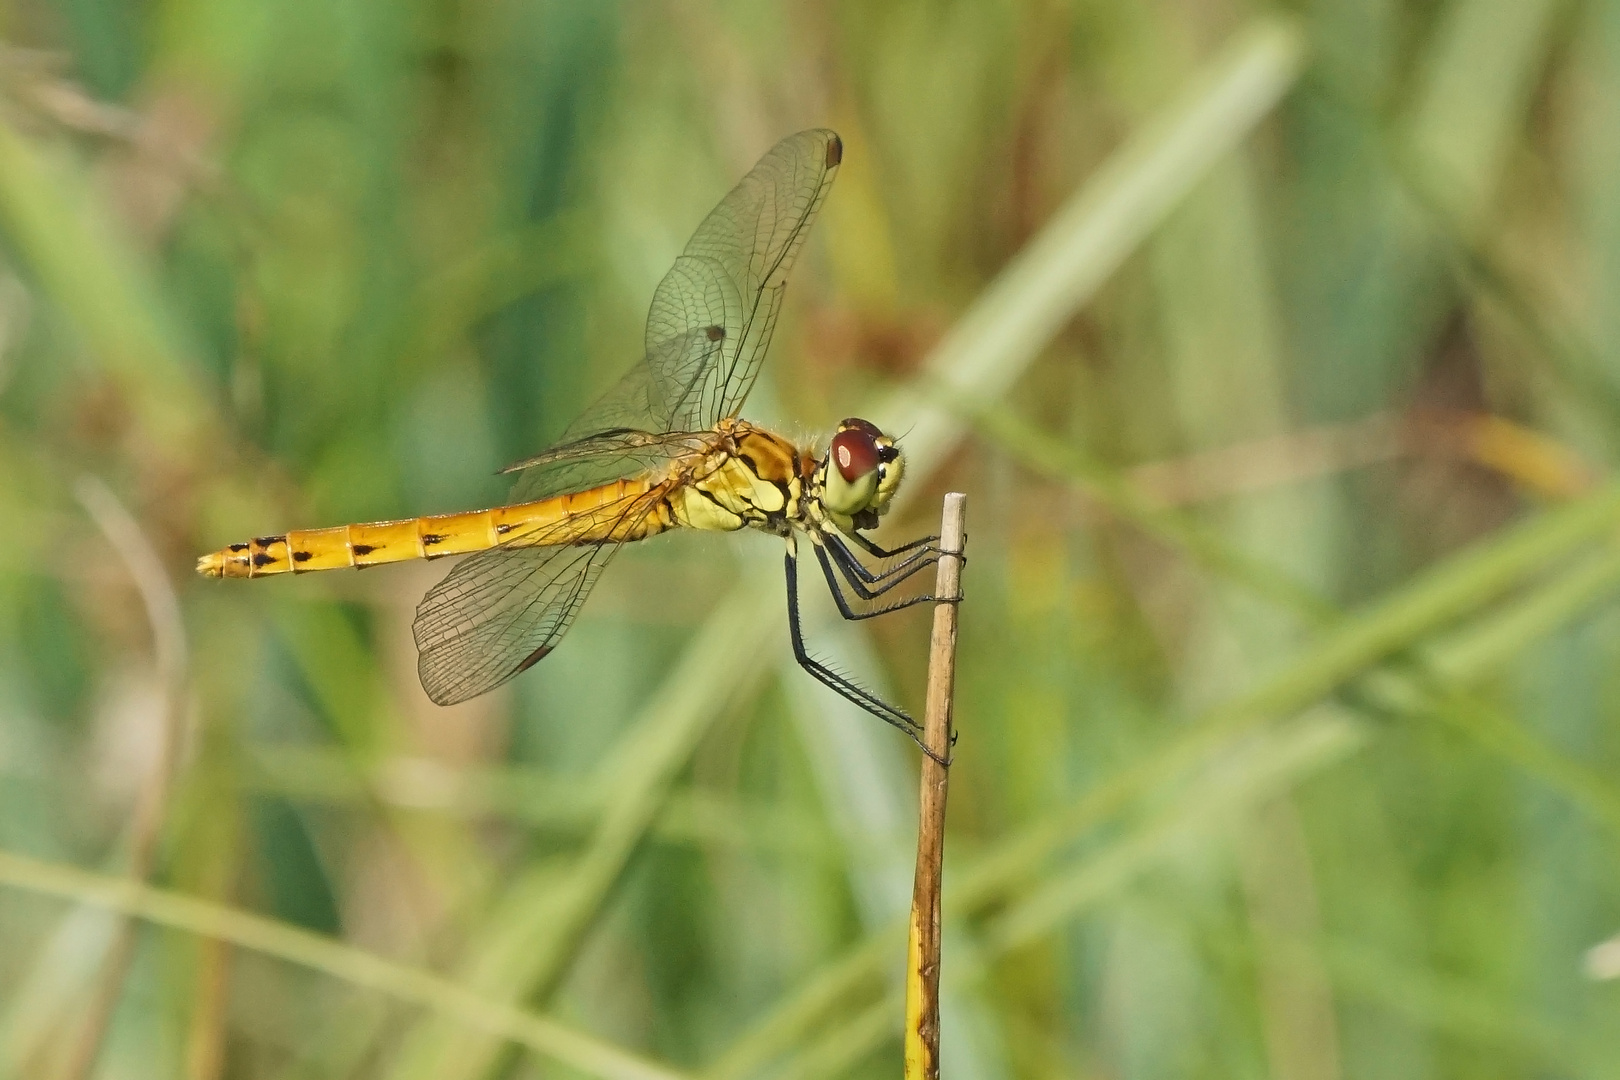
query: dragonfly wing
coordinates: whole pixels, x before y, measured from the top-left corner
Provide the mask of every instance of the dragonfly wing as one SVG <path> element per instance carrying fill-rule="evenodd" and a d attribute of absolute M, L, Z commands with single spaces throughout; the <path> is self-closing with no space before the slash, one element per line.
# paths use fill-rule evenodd
<path fill-rule="evenodd" d="M 695 325 L 689 330 L 666 340 L 648 361 L 638 365 L 569 426 L 552 447 L 538 455 L 507 467 L 503 472 L 521 472 L 508 501 L 515 504 L 587 488 L 653 470 L 691 449 L 695 435 L 687 433 L 688 424 L 673 422 L 677 402 L 691 391 L 677 380 L 692 380 L 721 369 L 716 359 L 726 339 L 726 326 L 735 326 L 740 305 L 733 299 L 727 311 L 724 277 L 716 277 L 714 287 L 696 295 L 707 302 L 703 308 L 689 302 L 686 312 Z M 681 259 L 676 267 L 686 264 L 695 273 L 705 272 L 699 260 Z"/>
<path fill-rule="evenodd" d="M 597 436 L 617 436 L 637 431 L 662 432 L 700 429 L 675 419 L 678 401 L 693 378 L 720 366 L 720 358 L 729 336 L 740 330 L 742 304 L 720 268 L 683 256 L 666 276 L 654 300 L 655 312 L 662 303 L 671 309 L 669 333 L 648 350 L 647 355 L 565 429 L 552 449 L 563 449 Z M 679 284 L 666 289 L 672 279 Z"/>
<path fill-rule="evenodd" d="M 745 336 L 747 307 L 727 266 L 712 258 L 683 254 L 666 274 L 655 291 L 646 327 L 647 349 L 644 367 L 658 403 L 658 420 L 665 430 L 700 430 L 714 427 L 708 416 L 712 403 L 723 397 L 723 380 L 738 342 Z"/>
<path fill-rule="evenodd" d="M 648 363 L 658 369 L 656 381 L 679 395 L 671 402 L 670 428 L 702 430 L 738 413 L 754 381 L 772 335 L 788 273 L 837 172 L 843 150 L 838 135 L 827 129 L 813 129 L 789 136 L 773 147 L 701 223 L 678 261 L 658 287 L 645 335 Z M 697 358 L 668 342 L 688 342 L 711 326 L 725 327 L 724 348 Z M 705 322 L 718 306 L 727 312 L 727 322 Z M 685 363 L 679 371 L 670 364 L 673 357 Z M 732 318 L 730 304 L 741 304 Z"/>
<path fill-rule="evenodd" d="M 509 504 L 541 500 L 557 495 L 585 490 L 623 478 L 638 476 L 666 468 L 670 463 L 708 447 L 707 439 L 682 433 L 663 435 L 631 429 L 606 431 L 571 442 L 563 442 L 536 456 L 509 466 L 501 471 L 508 473 L 521 473 L 509 497 Z"/>
<path fill-rule="evenodd" d="M 788 272 L 836 173 L 843 149 L 836 133 L 817 129 L 790 136 L 771 149 L 704 220 L 656 290 L 647 323 L 645 357 L 565 430 L 551 450 L 506 469 L 525 472 L 514 487 L 510 502 L 523 502 L 590 487 L 654 468 L 686 449 L 691 437 L 738 413 L 753 383 L 771 337 Z"/>
<path fill-rule="evenodd" d="M 567 631 L 600 574 L 622 543 L 546 546 L 544 532 L 466 557 L 422 599 L 413 626 L 422 685 L 431 699 L 442 706 L 459 703 L 492 690 L 539 661 L 553 649 Z M 633 525 L 652 509 L 664 492 L 656 489 L 624 500 L 620 521 Z"/>

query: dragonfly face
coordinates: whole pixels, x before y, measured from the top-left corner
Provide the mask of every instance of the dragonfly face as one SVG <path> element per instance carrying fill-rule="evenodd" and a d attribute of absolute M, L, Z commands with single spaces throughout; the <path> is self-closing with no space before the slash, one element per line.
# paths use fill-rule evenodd
<path fill-rule="evenodd" d="M 938 559 L 933 536 L 886 551 L 861 534 L 877 527 L 904 475 L 902 452 L 874 424 L 855 418 L 842 422 L 823 459 L 738 417 L 771 340 L 788 274 L 842 161 L 843 143 L 831 130 L 810 130 L 788 137 L 773 147 L 703 221 L 654 293 L 645 333 L 643 359 L 566 429 L 550 449 L 506 469 L 519 474 L 509 504 L 492 509 L 276 534 L 229 546 L 197 560 L 204 576 L 246 578 L 466 554 L 420 604 L 413 627 L 423 688 L 439 704 L 452 704 L 489 691 L 548 656 L 566 632 L 606 563 L 623 544 L 677 528 L 729 531 L 752 527 L 785 538 L 789 620 L 795 658 L 813 677 L 921 743 L 912 717 L 810 657 L 799 634 L 796 535 L 808 537 L 842 615 L 859 620 L 933 598 L 884 599 L 892 589 Z M 846 540 L 880 563 L 874 570 L 850 549 Z"/>
<path fill-rule="evenodd" d="M 872 423 L 858 418 L 848 418 L 841 423 L 816 471 L 814 489 L 826 518 L 844 533 L 875 529 L 885 513 L 903 477 L 905 460 L 900 449 Z"/>

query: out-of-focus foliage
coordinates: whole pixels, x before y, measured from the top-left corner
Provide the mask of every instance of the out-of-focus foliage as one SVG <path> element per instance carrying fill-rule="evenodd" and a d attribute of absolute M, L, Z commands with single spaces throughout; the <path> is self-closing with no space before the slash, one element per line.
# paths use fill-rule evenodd
<path fill-rule="evenodd" d="M 219 584 L 191 575 L 193 557 L 249 535 L 499 503 L 498 466 L 533 453 L 636 357 L 650 291 L 704 211 L 782 134 L 820 124 L 842 132 L 847 162 L 799 265 L 752 414 L 810 438 L 847 414 L 918 425 L 912 496 L 884 537 L 925 533 L 944 489 L 971 496 L 947 868 L 944 1071 L 953 1079 L 1611 1077 L 1620 1058 L 1620 498 L 1607 480 L 1620 452 L 1620 17 L 1614 0 L 1301 0 L 1294 4 L 928 0 L 799 4 L 23 3 L 6 8 L 0 57 L 0 1076 L 457 1079 L 539 1075 L 762 1077 L 894 1076 L 899 1068 L 898 970 L 915 791 L 909 743 L 824 694 L 787 661 L 775 543 L 761 536 L 662 538 L 620 558 L 562 649 L 507 690 L 450 710 L 428 704 L 415 679 L 410 610 L 443 566 Z M 922 698 L 925 611 L 843 628 L 811 597 L 815 645 L 914 708 Z"/>

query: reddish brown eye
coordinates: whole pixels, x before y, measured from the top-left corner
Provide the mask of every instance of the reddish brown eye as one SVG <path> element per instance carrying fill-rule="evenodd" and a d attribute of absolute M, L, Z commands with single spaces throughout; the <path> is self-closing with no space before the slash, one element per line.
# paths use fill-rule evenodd
<path fill-rule="evenodd" d="M 875 440 L 881 438 L 883 434 L 879 428 L 870 422 L 860 418 L 846 418 L 839 423 L 839 432 L 852 429 L 862 431 Z"/>
<path fill-rule="evenodd" d="M 853 482 L 865 476 L 877 467 L 881 459 L 880 449 L 874 437 L 866 431 L 859 428 L 845 426 L 832 440 L 830 448 L 830 457 L 846 482 Z"/>

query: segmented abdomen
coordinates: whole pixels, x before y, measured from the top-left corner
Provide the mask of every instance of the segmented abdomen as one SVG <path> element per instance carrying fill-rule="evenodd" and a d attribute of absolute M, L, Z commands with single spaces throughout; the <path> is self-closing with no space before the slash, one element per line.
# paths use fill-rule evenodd
<path fill-rule="evenodd" d="M 209 577 L 251 577 L 365 566 L 469 553 L 512 542 L 545 546 L 635 540 L 659 533 L 676 525 L 663 498 L 665 484 L 637 477 L 535 502 L 482 510 L 386 522 L 360 523 L 258 538 L 200 557 L 197 572 Z"/>

